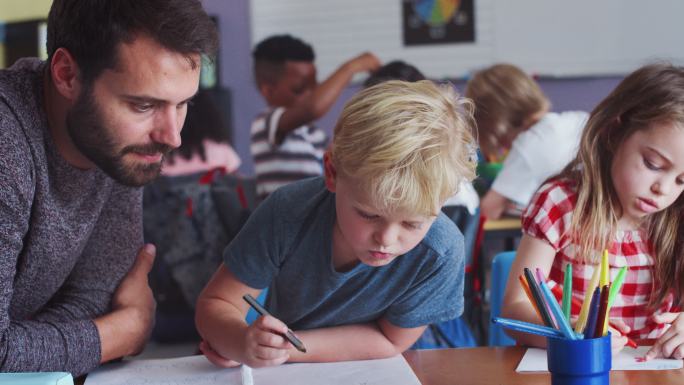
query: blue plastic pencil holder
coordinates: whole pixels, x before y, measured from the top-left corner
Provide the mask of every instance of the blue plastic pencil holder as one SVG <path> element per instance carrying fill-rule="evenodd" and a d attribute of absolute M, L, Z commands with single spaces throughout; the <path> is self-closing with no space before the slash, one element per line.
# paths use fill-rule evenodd
<path fill-rule="evenodd" d="M 599 338 L 575 340 L 547 337 L 547 353 L 548 369 L 552 377 L 552 385 L 608 385 L 610 381 L 610 373 L 612 361 L 610 332 L 607 335 Z"/>

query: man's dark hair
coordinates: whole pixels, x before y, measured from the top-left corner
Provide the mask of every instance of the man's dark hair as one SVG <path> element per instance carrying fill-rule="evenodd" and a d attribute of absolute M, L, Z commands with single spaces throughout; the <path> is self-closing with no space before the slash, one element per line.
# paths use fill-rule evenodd
<path fill-rule="evenodd" d="M 299 39 L 287 34 L 285 35 L 274 35 L 258 43 L 253 52 L 254 66 L 254 73 L 257 84 L 266 83 L 275 83 L 281 75 L 287 61 L 298 61 L 313 62 L 315 58 L 313 49 L 310 45 Z"/>
<path fill-rule="evenodd" d="M 215 24 L 203 9 L 199 0 L 54 0 L 48 16 L 47 39 L 48 63 L 58 48 L 66 48 L 75 59 L 79 67 L 83 82 L 90 83 L 106 69 L 117 68 L 117 50 L 120 43 L 131 43 L 139 34 L 148 36 L 167 49 L 186 55 L 203 54 L 213 60 L 218 44 L 218 37 Z M 193 68 L 201 63 L 192 63 Z"/>
<path fill-rule="evenodd" d="M 382 66 L 369 77 L 367 79 L 364 83 L 364 87 L 368 87 L 390 80 L 401 80 L 410 82 L 414 82 L 427 79 L 416 67 L 399 60 L 396 60 L 388 63 Z"/>

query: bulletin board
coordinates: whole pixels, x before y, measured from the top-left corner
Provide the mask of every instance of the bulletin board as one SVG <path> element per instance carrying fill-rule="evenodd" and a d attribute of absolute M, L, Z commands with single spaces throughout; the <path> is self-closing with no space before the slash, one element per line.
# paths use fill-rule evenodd
<path fill-rule="evenodd" d="M 534 74 L 565 77 L 623 75 L 646 63 L 656 60 L 664 60 L 684 65 L 684 23 L 680 20 L 684 14 L 684 0 L 635 1 L 631 0 L 473 0 L 474 41 L 419 45 L 405 45 L 403 37 L 405 28 L 404 7 L 420 4 L 425 7 L 444 2 L 460 3 L 460 0 L 286 0 L 250 0 L 252 47 L 264 38 L 274 34 L 289 33 L 313 44 L 320 78 L 327 76 L 346 60 L 365 51 L 372 51 L 383 61 L 401 59 L 414 65 L 431 78 L 463 78 L 480 68 L 499 62 L 513 63 Z"/>

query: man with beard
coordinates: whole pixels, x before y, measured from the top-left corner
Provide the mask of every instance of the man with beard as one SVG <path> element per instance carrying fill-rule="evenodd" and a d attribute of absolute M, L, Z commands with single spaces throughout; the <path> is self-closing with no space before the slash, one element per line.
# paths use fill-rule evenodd
<path fill-rule="evenodd" d="M 22 59 L 0 74 L 0 371 L 69 371 L 76 377 L 107 361 L 141 351 L 153 323 L 154 301 L 146 279 L 155 255 L 154 245 L 142 245 L 141 186 L 158 175 L 165 153 L 178 146 L 187 104 L 198 89 L 201 54 L 213 55 L 217 42 L 215 27 L 197 0 L 54 0 L 48 19 L 48 60 Z"/>

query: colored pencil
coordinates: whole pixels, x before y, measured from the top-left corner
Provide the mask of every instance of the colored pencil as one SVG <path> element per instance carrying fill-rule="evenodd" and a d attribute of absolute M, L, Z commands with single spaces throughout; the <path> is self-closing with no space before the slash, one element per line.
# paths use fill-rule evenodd
<path fill-rule="evenodd" d="M 524 268 L 524 274 L 531 292 L 533 296 L 535 302 L 540 313 L 545 326 L 551 327 L 555 327 L 551 318 L 548 312 L 540 289 L 538 284 L 534 278 L 530 269 L 528 268 Z"/>
<path fill-rule="evenodd" d="M 518 279 L 519 281 L 530 302 L 535 310 L 541 322 L 544 322 L 543 318 L 539 309 L 535 301 L 531 291 L 527 282 L 523 276 L 519 274 Z"/>
<path fill-rule="evenodd" d="M 571 318 L 571 314 L 572 284 L 572 264 L 568 263 L 565 270 L 564 277 L 563 291 L 562 302 L 562 307 L 563 313 L 567 321 L 570 322 Z"/>
<path fill-rule="evenodd" d="M 608 297 L 606 324 L 604 326 L 604 330 L 608 330 L 608 324 L 610 317 L 610 310 L 621 289 L 621 287 L 624 281 L 627 269 L 627 266 L 623 266 L 618 272 L 614 281 L 610 286 Z"/>
<path fill-rule="evenodd" d="M 593 334 L 594 334 L 599 307 L 600 297 L 600 290 L 597 286 L 592 294 L 589 312 L 587 318 L 587 322 L 583 332 L 585 339 L 593 338 Z"/>
<path fill-rule="evenodd" d="M 585 292 L 584 300 L 581 306 L 580 312 L 575 327 L 575 332 L 582 332 L 586 326 L 587 318 L 588 313 L 592 295 L 599 282 L 600 274 L 600 269 L 596 266 L 593 273 L 588 286 Z"/>
<path fill-rule="evenodd" d="M 609 250 L 605 249 L 604 250 L 601 261 L 601 271 L 600 286 L 601 288 L 606 285 L 610 283 L 609 267 L 608 258 L 608 251 Z"/>
<path fill-rule="evenodd" d="M 545 281 L 541 281 L 540 284 L 541 289 L 553 314 L 555 318 L 558 323 L 559 328 L 566 338 L 571 339 L 577 339 L 577 337 L 572 329 L 568 320 L 566 320 L 559 305 L 556 301 L 554 295 L 553 295 Z"/>
<path fill-rule="evenodd" d="M 628 269 L 626 265 L 619 270 L 619 271 L 610 287 L 608 303 L 611 307 L 614 302 L 621 289 L 621 287 L 624 282 L 625 276 Z"/>
<path fill-rule="evenodd" d="M 552 327 L 560 328 L 558 321 L 552 311 L 551 312 L 550 304 L 546 302 L 545 294 L 544 296 L 542 292 L 542 297 L 544 300 L 547 311 L 549 314 L 552 321 Z M 541 288 L 541 282 L 546 282 L 544 275 L 539 268 L 536 268 L 535 271 L 537 279 Z"/>
<path fill-rule="evenodd" d="M 593 333 L 594 338 L 598 338 L 605 335 L 604 327 L 607 315 L 607 311 L 609 291 L 609 285 L 604 285 L 601 290 L 600 304 L 594 334 Z"/>
<path fill-rule="evenodd" d="M 562 298 L 562 288 L 557 284 L 553 287 L 552 291 L 555 297 L 558 299 Z M 572 311 L 575 312 L 584 304 L 580 304 L 579 300 L 575 298 L 572 298 Z M 627 337 L 627 346 L 636 349 L 638 346 L 635 341 Z M 585 322 L 583 328 L 578 328 L 576 322 L 575 327 L 575 332 L 580 334 L 584 330 L 584 326 L 586 326 L 586 317 Z M 591 296 L 588 296 L 589 299 L 587 309 L 587 314 L 591 303 Z M 609 320 L 609 325 L 616 329 L 618 329 L 614 323 Z M 609 306 L 610 304 L 610 297 L 609 299 Z"/>
<path fill-rule="evenodd" d="M 539 335 L 546 337 L 565 338 L 564 334 L 560 331 L 556 329 L 544 326 L 526 322 L 522 321 L 504 318 L 497 317 L 493 317 L 492 322 L 506 328 L 517 331 Z"/>

